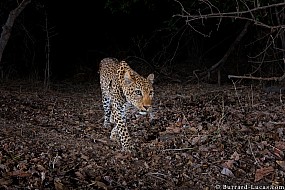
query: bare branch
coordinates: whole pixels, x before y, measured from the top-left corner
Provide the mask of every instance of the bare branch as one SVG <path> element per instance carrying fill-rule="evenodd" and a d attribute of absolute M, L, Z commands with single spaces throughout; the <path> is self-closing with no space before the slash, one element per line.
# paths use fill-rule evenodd
<path fill-rule="evenodd" d="M 280 77 L 272 77 L 266 78 L 260 77 L 248 76 L 244 76 L 228 75 L 229 80 L 230 79 L 234 78 L 241 79 L 249 79 L 253 80 L 268 81 L 281 81 L 285 79 L 285 73 Z"/>
<path fill-rule="evenodd" d="M 214 13 L 202 15 L 182 15 L 185 17 L 193 17 L 193 18 L 202 16 L 204 18 L 210 18 L 214 16 L 214 17 L 219 16 L 230 16 L 249 13 L 251 14 L 253 12 L 260 10 L 268 9 L 269 8 L 276 7 L 285 6 L 285 3 L 278 3 L 276 4 L 271 4 L 266 6 L 262 6 L 251 9 L 244 11 L 240 11 L 232 12 L 222 13 L 219 11 L 218 13 Z"/>
<path fill-rule="evenodd" d="M 242 0 L 243 4 L 248 8 L 244 11 L 240 11 L 239 8 L 234 12 L 221 12 L 215 7 L 207 1 L 202 1 L 205 3 L 209 6 L 213 6 L 219 12 L 215 13 L 214 13 L 212 8 L 210 8 L 211 12 L 212 13 L 206 14 L 204 14 L 192 15 L 188 13 L 185 14 L 185 11 L 181 14 L 172 15 L 175 17 L 181 17 L 186 19 L 186 22 L 189 26 L 192 21 L 204 19 L 215 18 L 221 19 L 224 18 L 230 18 L 242 20 L 252 21 L 256 25 L 271 29 L 280 28 L 285 28 L 285 25 L 272 26 L 259 21 L 255 18 L 253 12 L 270 8 L 277 7 L 284 7 L 285 5 L 285 1 L 284 3 L 280 3 L 272 4 L 265 6 L 259 6 L 252 9 L 249 9 L 249 8 Z M 250 18 L 246 16 L 242 16 L 248 13 L 252 16 Z M 179 1 L 180 6 L 183 7 L 183 6 Z M 178 2 L 177 0 L 174 1 Z"/>

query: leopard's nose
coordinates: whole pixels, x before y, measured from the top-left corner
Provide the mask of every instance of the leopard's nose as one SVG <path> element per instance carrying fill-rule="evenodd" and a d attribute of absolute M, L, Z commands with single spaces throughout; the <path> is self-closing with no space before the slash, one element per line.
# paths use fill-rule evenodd
<path fill-rule="evenodd" d="M 143 108 L 144 106 L 145 110 L 148 110 L 150 107 L 150 105 L 144 105 Z"/>

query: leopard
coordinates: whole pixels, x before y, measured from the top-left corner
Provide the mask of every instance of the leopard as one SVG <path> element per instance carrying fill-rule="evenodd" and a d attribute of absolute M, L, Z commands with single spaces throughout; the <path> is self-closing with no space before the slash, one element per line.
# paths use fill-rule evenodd
<path fill-rule="evenodd" d="M 126 61 L 119 61 L 118 59 L 109 57 L 101 60 L 99 68 L 100 82 L 101 91 L 102 95 L 102 100 L 104 112 L 104 122 L 103 126 L 106 127 L 114 126 L 111 132 L 110 139 L 119 141 L 122 147 L 122 151 L 133 151 L 134 147 L 131 136 L 126 123 L 126 118 L 127 112 L 130 107 L 134 108 L 139 114 L 144 115 L 148 114 L 151 111 L 154 92 L 153 84 L 154 80 L 154 74 L 149 74 L 146 78 L 140 75 L 132 69 Z"/>

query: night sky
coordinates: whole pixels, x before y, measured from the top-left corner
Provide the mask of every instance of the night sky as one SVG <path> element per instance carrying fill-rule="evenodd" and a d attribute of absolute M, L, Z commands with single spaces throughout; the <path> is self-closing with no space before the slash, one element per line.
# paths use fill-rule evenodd
<path fill-rule="evenodd" d="M 172 16 L 171 9 L 172 4 L 169 4 L 162 2 L 159 9 L 155 8 L 152 11 L 142 4 L 133 7 L 131 11 L 127 13 L 119 12 L 114 13 L 109 9 L 105 7 L 105 1 L 101 0 L 83 2 L 71 1 L 65 4 L 58 4 L 58 2 L 53 1 L 48 3 L 48 17 L 50 26 L 54 26 L 57 35 L 51 39 L 51 53 L 55 59 L 52 60 L 57 64 L 63 66 L 62 70 L 71 65 L 82 64 L 90 65 L 95 64 L 95 68 L 101 58 L 112 56 L 117 56 L 121 51 L 123 56 L 125 51 L 129 50 L 133 38 L 143 36 L 147 38 L 153 34 L 154 30 L 164 26 L 162 23 Z M 60 62 L 67 62 L 70 64 L 64 63 Z M 118 58 L 123 60 L 123 57 Z"/>
<path fill-rule="evenodd" d="M 46 46 L 46 38 L 44 30 L 45 16 L 45 11 L 47 14 L 49 28 L 53 28 L 50 35 L 54 35 L 50 40 L 50 58 L 52 78 L 59 79 L 63 79 L 74 76 L 76 73 L 87 72 L 92 75 L 97 75 L 98 67 L 100 60 L 106 57 L 115 57 L 120 60 L 135 57 L 141 58 L 152 64 L 157 64 L 159 69 L 169 66 L 169 69 L 175 72 L 182 72 L 187 76 L 192 73 L 192 69 L 204 69 L 219 61 L 242 29 L 244 25 L 244 21 L 236 22 L 229 20 L 223 20 L 217 31 L 217 20 L 204 20 L 202 25 L 200 21 L 191 23 L 200 30 L 207 33 L 211 30 L 211 38 L 204 37 L 187 26 L 184 19 L 178 18 L 173 19 L 173 15 L 177 14 L 181 12 L 180 6 L 173 0 L 137 1 L 128 8 L 126 12 L 119 10 L 115 6 L 113 12 L 106 4 L 106 0 L 84 1 L 83 2 L 73 1 L 63 2 L 42 0 L 43 1 L 32 1 L 24 10 L 15 23 L 10 39 L 4 53 L 4 68 L 9 71 L 11 67 L 15 68 L 17 74 L 25 77 L 34 74 L 38 75 L 39 80 L 43 78 L 46 61 L 45 44 Z M 6 14 L 0 14 L 0 18 L 4 24 L 10 11 L 17 6 L 12 4 L 6 10 Z M 137 45 L 140 39 L 143 45 L 148 44 L 141 55 Z M 171 68 L 180 63 L 184 64 L 189 68 L 183 68 L 178 71 Z M 244 56 L 246 51 L 243 47 L 239 49 L 239 57 Z M 150 6 L 146 2 L 152 2 Z M 9 2 L 17 2 L 6 0 Z M 114 0 L 112 2 L 118 2 Z"/>

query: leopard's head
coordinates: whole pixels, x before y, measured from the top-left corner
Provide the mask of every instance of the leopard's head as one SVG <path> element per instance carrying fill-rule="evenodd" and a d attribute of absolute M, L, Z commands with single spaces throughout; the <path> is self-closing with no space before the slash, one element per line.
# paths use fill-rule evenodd
<path fill-rule="evenodd" d="M 140 114 L 145 114 L 151 110 L 153 95 L 154 95 L 153 84 L 154 78 L 154 74 L 151 74 L 146 78 L 143 77 L 134 72 L 127 70 L 124 75 L 123 83 L 124 87 L 124 94 L 126 98 L 127 101 L 137 108 Z"/>

